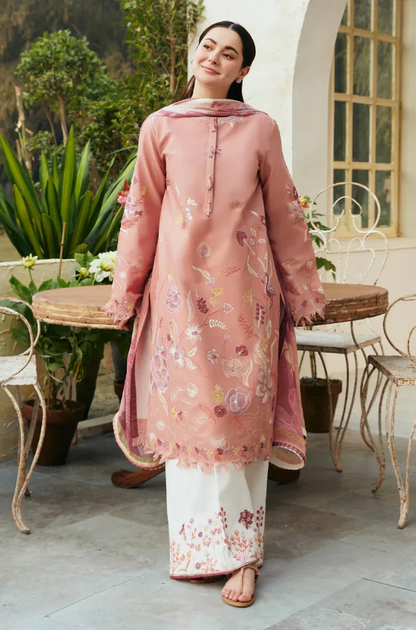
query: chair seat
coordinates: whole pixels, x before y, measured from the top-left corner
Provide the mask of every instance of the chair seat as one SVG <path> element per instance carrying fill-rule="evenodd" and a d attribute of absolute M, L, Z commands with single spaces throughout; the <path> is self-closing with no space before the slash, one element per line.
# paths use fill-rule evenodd
<path fill-rule="evenodd" d="M 395 355 L 391 356 L 377 355 L 370 355 L 368 358 L 368 362 L 375 367 L 382 373 L 399 386 L 410 385 L 416 385 L 416 370 L 407 356 L 401 356 Z M 416 361 L 416 356 L 412 358 Z"/>
<path fill-rule="evenodd" d="M 328 353 L 347 354 L 357 351 L 359 349 L 370 346 L 380 342 L 381 338 L 372 332 L 366 333 L 355 333 L 356 340 L 358 345 L 356 345 L 350 332 L 324 331 L 314 329 L 312 330 L 298 328 L 295 329 L 297 346 L 299 351 L 319 351 Z"/>
<path fill-rule="evenodd" d="M 19 356 L 2 356 L 0 360 L 0 383 L 7 386 L 12 385 L 17 385 L 21 386 L 28 385 L 34 385 L 38 382 L 36 364 L 36 357 L 33 355 L 28 365 L 20 372 L 16 376 L 12 376 L 26 364 L 28 358 L 26 354 Z"/>

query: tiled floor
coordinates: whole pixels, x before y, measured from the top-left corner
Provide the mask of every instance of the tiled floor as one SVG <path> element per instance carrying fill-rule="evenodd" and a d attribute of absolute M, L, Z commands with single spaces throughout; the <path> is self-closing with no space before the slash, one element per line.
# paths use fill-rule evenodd
<path fill-rule="evenodd" d="M 33 532 L 29 537 L 17 532 L 10 509 L 15 473 L 14 462 L 0 464 L 0 629 L 5 630 L 149 630 L 157 628 L 211 630 L 247 629 L 318 630 L 416 630 L 416 496 L 413 492 L 408 524 L 405 530 L 397 530 L 398 496 L 394 477 L 390 466 L 385 483 L 377 495 L 372 495 L 371 487 L 376 478 L 376 467 L 373 455 L 362 443 L 357 432 L 348 432 L 344 448 L 344 472 L 340 474 L 333 469 L 327 447 L 327 436 L 310 435 L 308 463 L 296 485 L 284 486 L 269 481 L 268 491 L 265 562 L 257 588 L 257 600 L 250 609 L 237 609 L 226 606 L 221 599 L 222 582 L 206 585 L 198 585 L 170 580 L 168 570 L 168 544 L 164 473 L 134 490 L 115 489 L 109 477 L 114 470 L 129 466 L 110 435 L 82 439 L 72 450 L 67 466 L 52 469 L 38 468 L 31 485 L 33 496 L 24 501 L 23 517 Z M 405 441 L 400 439 L 398 444 L 401 455 L 405 452 Z M 412 482 L 416 491 L 416 468 L 412 468 Z"/>

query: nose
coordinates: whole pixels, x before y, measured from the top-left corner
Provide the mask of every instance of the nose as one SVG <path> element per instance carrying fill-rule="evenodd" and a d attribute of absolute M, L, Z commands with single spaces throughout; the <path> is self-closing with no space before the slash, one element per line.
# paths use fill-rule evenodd
<path fill-rule="evenodd" d="M 211 52 L 211 54 L 208 59 L 208 60 L 210 63 L 217 64 L 217 57 L 218 57 L 217 53 L 213 52 Z"/>

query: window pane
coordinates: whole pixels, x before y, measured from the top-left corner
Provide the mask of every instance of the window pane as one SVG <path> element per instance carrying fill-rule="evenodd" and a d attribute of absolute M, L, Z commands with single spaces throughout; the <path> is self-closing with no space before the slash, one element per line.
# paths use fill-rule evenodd
<path fill-rule="evenodd" d="M 389 42 L 378 41 L 377 48 L 377 96 L 381 98 L 393 98 L 392 93 L 393 95 L 393 44 L 387 43 Z"/>
<path fill-rule="evenodd" d="M 353 185 L 352 188 L 352 197 L 361 207 L 361 227 L 365 228 L 368 227 L 368 213 L 369 195 L 367 191 L 359 186 Z M 363 170 L 353 170 L 352 175 L 352 180 L 368 187 L 369 185 L 369 171 Z M 351 212 L 354 215 L 360 215 L 360 208 L 354 203 L 352 203 Z M 357 218 L 356 223 L 359 228 L 360 225 L 359 220 Z"/>
<path fill-rule="evenodd" d="M 371 48 L 372 44 L 371 39 L 359 37 L 354 37 L 354 58 L 353 81 L 353 90 L 354 94 L 359 95 L 370 96 L 371 59 Z"/>
<path fill-rule="evenodd" d="M 342 93 L 347 93 L 347 34 L 343 33 L 339 33 L 336 40 L 335 49 L 335 92 Z"/>
<path fill-rule="evenodd" d="M 392 177 L 392 173 L 388 171 L 376 171 L 376 194 L 380 202 L 381 208 L 381 214 L 379 226 L 389 226 L 391 222 L 391 202 L 392 192 L 391 188 Z"/>
<path fill-rule="evenodd" d="M 370 106 L 368 105 L 355 103 L 353 105 L 353 162 L 369 162 L 370 133 Z"/>
<path fill-rule="evenodd" d="M 394 0 L 378 0 L 378 29 L 380 32 L 389 34 L 394 35 Z"/>
<path fill-rule="evenodd" d="M 354 5 L 354 27 L 363 29 L 371 30 L 371 18 L 372 0 L 355 0 Z"/>
<path fill-rule="evenodd" d="M 334 106 L 334 161 L 345 161 L 346 157 L 346 121 L 347 103 L 339 101 L 335 101 Z"/>
<path fill-rule="evenodd" d="M 335 205 L 332 212 L 336 216 L 340 215 L 345 208 L 346 202 L 345 198 L 336 203 L 339 198 L 346 196 L 346 189 L 345 185 L 338 185 L 333 188 L 333 202 Z M 346 181 L 346 171 L 343 169 L 335 169 L 334 174 L 333 183 L 340 183 Z"/>
<path fill-rule="evenodd" d="M 341 22 L 342 25 L 348 25 L 348 9 L 349 3 L 347 3 L 347 5 L 345 8 L 343 16 Z"/>
<path fill-rule="evenodd" d="M 376 123 L 376 162 L 381 163 L 391 163 L 392 135 L 392 107 L 377 106 Z"/>

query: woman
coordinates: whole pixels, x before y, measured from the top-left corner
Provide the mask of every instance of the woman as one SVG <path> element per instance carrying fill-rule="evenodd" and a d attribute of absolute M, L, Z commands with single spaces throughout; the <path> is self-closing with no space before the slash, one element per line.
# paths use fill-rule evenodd
<path fill-rule="evenodd" d="M 117 441 L 129 460 L 141 467 L 166 466 L 171 578 L 211 581 L 232 574 L 222 590 L 223 600 L 234 606 L 248 606 L 254 602 L 254 583 L 263 561 L 264 522 L 268 461 L 271 455 L 280 466 L 295 469 L 304 466 L 306 441 L 300 402 L 293 321 L 310 321 L 323 308 L 324 301 L 308 229 L 282 155 L 279 131 L 273 118 L 243 102 L 242 83 L 255 56 L 255 42 L 241 25 L 220 21 L 203 31 L 193 61 L 193 75 L 181 100 L 150 115 L 141 126 L 138 156 L 121 226 L 112 295 L 106 311 L 123 328 L 136 316 L 123 400 L 114 424 Z"/>

